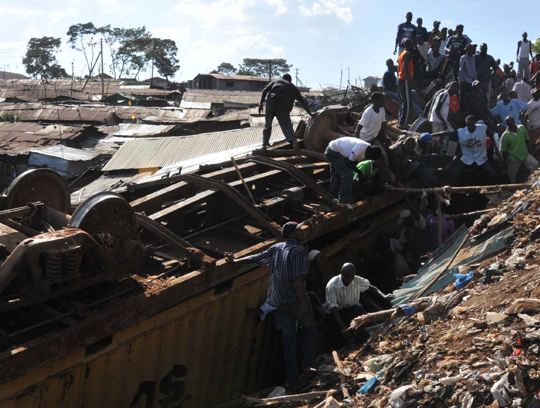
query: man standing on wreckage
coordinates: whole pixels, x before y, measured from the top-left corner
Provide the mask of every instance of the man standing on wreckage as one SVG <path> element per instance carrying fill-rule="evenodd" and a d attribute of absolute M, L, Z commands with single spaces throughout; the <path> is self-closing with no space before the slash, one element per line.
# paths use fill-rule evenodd
<path fill-rule="evenodd" d="M 299 102 L 309 115 L 313 117 L 309 107 L 296 86 L 292 82 L 292 78 L 289 74 L 285 74 L 282 78 L 271 82 L 266 86 L 262 93 L 259 108 L 259 114 L 262 114 L 263 106 L 266 100 L 265 119 L 265 125 L 263 131 L 263 148 L 269 147 L 273 120 L 276 117 L 287 141 L 292 145 L 295 138 L 293 126 L 290 117 L 290 113 L 293 107 L 295 100 Z"/>

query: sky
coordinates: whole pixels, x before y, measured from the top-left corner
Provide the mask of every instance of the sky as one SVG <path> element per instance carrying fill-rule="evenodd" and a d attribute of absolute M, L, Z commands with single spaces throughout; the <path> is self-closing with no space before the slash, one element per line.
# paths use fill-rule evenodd
<path fill-rule="evenodd" d="M 99 26 L 108 24 L 124 28 L 144 26 L 155 36 L 175 40 L 179 50 L 178 56 L 181 67 L 174 79 L 181 81 L 191 79 L 198 73 L 209 72 L 222 62 L 229 62 L 236 66 L 245 58 L 285 58 L 292 66 L 293 78 L 296 68 L 303 84 L 316 89 L 327 85 L 346 86 L 348 79 L 353 85 L 368 75 L 381 76 L 385 69 L 385 60 L 392 57 L 396 28 L 409 10 L 417 17 L 423 17 L 425 26 L 430 30 L 433 20 L 442 20 L 441 26 L 453 27 L 460 23 L 465 24 L 465 33 L 476 43 L 487 42 L 489 53 L 505 62 L 515 59 L 516 45 L 523 31 L 527 31 L 531 40 L 540 37 L 540 27 L 532 13 L 522 12 L 517 19 L 515 13 L 488 0 L 462 0 L 442 1 L 412 0 L 408 2 L 393 0 L 365 1 L 361 0 L 135 0 L 0 0 L 0 70 L 24 73 L 22 61 L 28 40 L 33 37 L 52 36 L 62 38 L 62 47 L 57 59 L 69 74 L 73 63 L 76 77 L 87 73 L 82 54 L 68 48 L 66 33 L 70 25 L 90 21 Z M 519 3 L 520 10 L 536 10 L 538 0 L 524 0 Z M 149 73 L 141 73 L 140 79 L 148 78 Z"/>

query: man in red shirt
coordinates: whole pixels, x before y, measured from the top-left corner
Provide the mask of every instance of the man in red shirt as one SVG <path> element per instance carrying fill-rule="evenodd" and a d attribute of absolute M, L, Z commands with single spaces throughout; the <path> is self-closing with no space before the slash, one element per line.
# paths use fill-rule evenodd
<path fill-rule="evenodd" d="M 398 119 L 398 127 L 401 129 L 407 129 L 411 107 L 411 91 L 414 85 L 414 69 L 413 52 L 414 44 L 412 40 L 408 38 L 402 40 L 402 46 L 404 49 L 400 54 L 398 58 L 398 90 L 401 99 L 400 104 L 400 109 Z"/>

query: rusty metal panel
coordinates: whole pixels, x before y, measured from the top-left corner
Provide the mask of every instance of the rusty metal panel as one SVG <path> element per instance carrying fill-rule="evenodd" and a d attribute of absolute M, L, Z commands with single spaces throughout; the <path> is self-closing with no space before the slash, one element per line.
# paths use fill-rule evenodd
<path fill-rule="evenodd" d="M 66 361 L 28 373 L 23 379 L 0 385 L 0 394 L 7 397 L 0 399 L 0 406 L 33 407 L 123 407 L 148 408 L 164 406 L 181 406 L 189 408 L 207 407 L 226 401 L 242 386 L 250 385 L 248 381 L 252 366 L 258 365 L 261 351 L 251 345 L 261 345 L 265 326 L 256 323 L 256 309 L 266 298 L 267 274 L 265 269 L 257 268 L 237 278 L 221 290 L 210 290 L 175 306 L 114 335 L 109 342 L 98 341 L 103 347 L 82 349 Z"/>

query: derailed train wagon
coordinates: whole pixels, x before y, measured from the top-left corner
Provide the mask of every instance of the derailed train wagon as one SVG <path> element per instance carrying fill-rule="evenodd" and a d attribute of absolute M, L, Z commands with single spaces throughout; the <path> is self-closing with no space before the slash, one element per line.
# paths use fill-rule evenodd
<path fill-rule="evenodd" d="M 337 207 L 325 188 L 328 178 L 328 164 L 313 152 L 279 149 L 256 153 L 244 159 L 201 169 L 198 173 L 142 184 L 121 194 L 101 193 L 84 202 L 72 212 L 64 184 L 45 170 L 35 171 L 16 180 L 4 194 L 0 220 L 3 224 L 4 261 L 0 267 L 0 327 L 3 350 L 0 356 L 0 406 L 33 407 L 209 407 L 226 401 L 239 392 L 261 384 L 275 360 L 275 343 L 271 325 L 257 322 L 257 309 L 266 297 L 267 271 L 262 267 L 232 265 L 225 260 L 227 252 L 241 257 L 262 250 L 279 239 L 279 225 L 291 220 L 301 222 L 304 242 L 328 252 L 329 259 L 342 251 L 353 253 L 365 243 L 366 233 L 397 212 L 401 197 L 385 193 L 349 210 Z"/>

